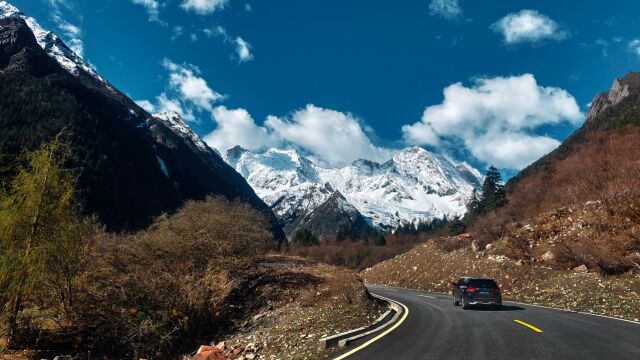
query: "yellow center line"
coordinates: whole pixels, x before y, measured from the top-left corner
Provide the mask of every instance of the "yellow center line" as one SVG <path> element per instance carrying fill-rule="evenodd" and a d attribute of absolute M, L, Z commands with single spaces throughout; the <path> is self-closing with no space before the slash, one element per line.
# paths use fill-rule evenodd
<path fill-rule="evenodd" d="M 397 301 L 394 301 L 399 304 L 403 307 L 404 311 L 402 318 L 391 327 L 382 333 L 368 341 L 356 348 L 340 356 L 333 359 L 334 360 L 341 360 L 365 348 L 388 334 L 394 330 L 404 322 L 407 317 L 409 313 L 409 309 L 403 304 Z"/>
<path fill-rule="evenodd" d="M 514 320 L 514 322 L 518 323 L 524 326 L 529 328 L 534 331 L 538 333 L 542 333 L 543 331 L 536 327 L 523 321 L 519 320 Z"/>

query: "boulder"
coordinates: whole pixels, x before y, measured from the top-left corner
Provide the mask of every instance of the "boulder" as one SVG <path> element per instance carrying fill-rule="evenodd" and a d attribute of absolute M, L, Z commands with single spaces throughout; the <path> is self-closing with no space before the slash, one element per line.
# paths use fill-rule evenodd
<path fill-rule="evenodd" d="M 547 261 L 547 262 L 555 259 L 555 254 L 551 251 L 550 250 L 546 252 L 541 257 L 543 261 Z"/>
<path fill-rule="evenodd" d="M 478 252 L 480 250 L 480 246 L 477 240 L 474 240 L 473 242 L 472 240 L 471 247 L 474 252 Z"/>
<path fill-rule="evenodd" d="M 215 346 L 201 346 L 196 354 L 189 360 L 227 360 L 226 356 L 222 352 L 222 350 Z"/>
<path fill-rule="evenodd" d="M 588 271 L 588 269 L 586 265 L 583 264 L 574 268 L 573 269 L 574 272 L 579 273 L 587 273 Z"/>

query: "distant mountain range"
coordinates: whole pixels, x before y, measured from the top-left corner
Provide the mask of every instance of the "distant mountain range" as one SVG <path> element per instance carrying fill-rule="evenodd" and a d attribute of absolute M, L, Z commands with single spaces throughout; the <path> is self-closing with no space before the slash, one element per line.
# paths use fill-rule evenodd
<path fill-rule="evenodd" d="M 418 147 L 404 149 L 388 161 L 382 164 L 366 160 L 358 160 L 342 168 L 325 168 L 318 166 L 294 149 L 270 149 L 264 152 L 255 153 L 237 146 L 224 153 L 224 159 L 246 179 L 256 192 L 273 210 L 284 225 L 285 233 L 290 235 L 301 228 L 314 228 L 316 235 L 334 235 L 340 226 L 355 226 L 357 231 L 363 227 L 361 218 L 370 226 L 382 229 L 392 229 L 403 223 L 415 223 L 444 217 L 461 216 L 466 212 L 466 205 L 474 189 L 480 188 L 482 180 L 481 173 L 466 164 L 455 165 L 446 158 Z M 329 221 L 318 227 L 320 210 Z M 314 219 L 314 226 L 308 223 Z"/>
<path fill-rule="evenodd" d="M 282 226 L 287 236 L 304 227 L 319 236 L 334 236 L 342 226 L 359 233 L 368 227 L 391 229 L 401 224 L 465 214 L 465 205 L 474 189 L 480 186 L 483 177 L 467 164 L 455 165 L 445 158 L 417 147 L 405 149 L 383 164 L 361 160 L 341 168 L 322 168 L 292 149 L 271 149 L 261 153 L 254 153 L 238 147 L 230 149 L 222 156 L 204 142 L 183 120 L 179 114 L 171 112 L 151 115 L 110 84 L 64 44 L 61 39 L 5 1 L 0 1 L 0 125 L 4 131 L 0 135 L 0 153 L 11 155 L 35 148 L 64 129 L 68 131 L 72 148 L 70 167 L 78 171 L 81 200 L 87 213 L 96 215 L 110 229 L 118 231 L 143 228 L 157 215 L 174 210 L 188 199 L 202 199 L 209 195 L 221 195 L 230 199 L 240 199 L 263 211 L 270 220 L 276 238 L 283 238 Z"/>
<path fill-rule="evenodd" d="M 65 129 L 70 142 L 72 153 L 68 166 L 78 173 L 79 194 L 86 213 L 95 214 L 111 230 L 135 230 L 147 226 L 154 216 L 173 211 L 189 199 L 200 200 L 212 194 L 246 202 L 264 213 L 270 221 L 276 239 L 283 239 L 284 235 L 278 221 L 268 207 L 237 172 L 227 165 L 217 152 L 207 146 L 182 120 L 177 114 L 169 113 L 152 116 L 111 85 L 72 51 L 53 33 L 45 30 L 33 19 L 28 17 L 6 1 L 0 1 L 0 135 L 0 154 L 14 155 L 37 147 Z"/>

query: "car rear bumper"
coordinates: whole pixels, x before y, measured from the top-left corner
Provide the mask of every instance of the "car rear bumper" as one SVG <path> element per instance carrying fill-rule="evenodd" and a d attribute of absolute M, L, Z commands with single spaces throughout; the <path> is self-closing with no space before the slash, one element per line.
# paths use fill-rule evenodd
<path fill-rule="evenodd" d="M 493 300 L 481 299 L 483 300 L 477 299 L 469 299 L 467 302 L 467 304 L 472 305 L 502 305 L 502 300 Z"/>

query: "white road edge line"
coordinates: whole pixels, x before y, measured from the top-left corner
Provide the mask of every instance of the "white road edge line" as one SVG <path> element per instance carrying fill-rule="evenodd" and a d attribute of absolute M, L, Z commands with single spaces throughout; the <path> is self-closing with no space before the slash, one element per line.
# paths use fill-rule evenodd
<path fill-rule="evenodd" d="M 363 344 L 333 359 L 334 360 L 342 360 L 367 347 L 378 340 L 390 333 L 402 324 L 406 319 L 408 317 L 409 311 L 408 307 L 402 303 L 396 300 L 393 300 L 377 294 L 374 294 L 377 296 L 391 302 L 398 304 L 403 308 L 404 312 L 401 318 L 394 324 L 388 329 L 369 340 Z"/>
<path fill-rule="evenodd" d="M 436 297 L 432 296 L 419 294 L 418 296 L 426 298 L 434 299 L 438 299 Z"/>
<path fill-rule="evenodd" d="M 559 311 L 567 312 L 606 318 L 630 323 L 640 325 L 639 321 L 630 320 L 616 317 L 599 314 L 585 312 L 546 306 L 533 304 L 523 303 L 505 300 L 504 303 L 509 303 L 522 305 L 549 309 Z M 418 292 L 439 294 L 443 295 L 450 296 L 452 295 L 450 293 L 428 292 L 424 290 L 416 289 L 401 287 L 396 287 L 394 288 Z M 365 286 L 368 285 L 376 286 L 385 288 L 391 291 L 396 291 L 398 290 L 389 289 L 390 286 L 385 285 L 373 284 L 365 284 Z"/>

